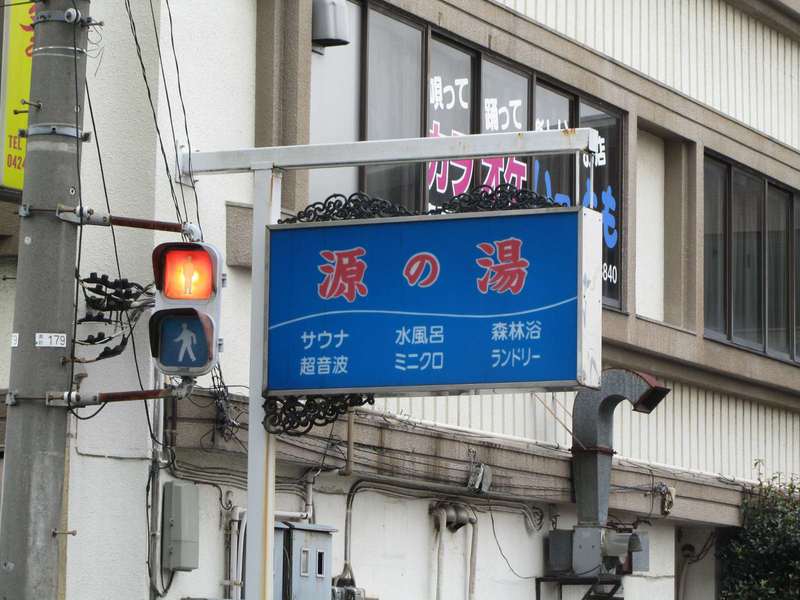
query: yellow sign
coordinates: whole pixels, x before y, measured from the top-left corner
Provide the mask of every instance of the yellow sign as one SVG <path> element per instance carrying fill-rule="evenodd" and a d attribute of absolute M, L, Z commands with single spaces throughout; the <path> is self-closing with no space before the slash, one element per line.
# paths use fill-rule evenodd
<path fill-rule="evenodd" d="M 22 190 L 23 185 L 26 141 L 19 134 L 19 129 L 27 129 L 28 117 L 27 112 L 13 113 L 30 108 L 21 103 L 22 99 L 29 100 L 34 30 L 32 23 L 35 13 L 35 4 L 6 7 L 4 18 L 5 31 L 3 50 L 2 89 L 2 115 L 3 145 L 2 168 L 0 172 L 0 186 Z"/>

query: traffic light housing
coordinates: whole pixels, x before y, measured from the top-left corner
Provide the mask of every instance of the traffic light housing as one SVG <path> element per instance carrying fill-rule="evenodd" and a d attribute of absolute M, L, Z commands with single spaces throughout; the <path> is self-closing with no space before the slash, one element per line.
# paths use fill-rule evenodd
<path fill-rule="evenodd" d="M 208 373 L 218 362 L 222 278 L 220 252 L 212 245 L 199 242 L 169 242 L 158 246 L 153 250 L 152 258 L 156 290 L 154 311 L 149 322 L 151 353 L 162 373 L 174 376 L 195 377 Z"/>

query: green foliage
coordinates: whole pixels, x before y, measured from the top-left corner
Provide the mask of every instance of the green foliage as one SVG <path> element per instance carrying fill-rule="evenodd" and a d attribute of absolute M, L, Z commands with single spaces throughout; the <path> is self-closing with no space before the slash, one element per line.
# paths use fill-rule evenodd
<path fill-rule="evenodd" d="M 783 482 L 777 477 L 771 481 L 763 482 L 747 492 L 743 504 L 743 525 L 721 549 L 722 575 L 721 600 L 800 600 L 800 487 L 796 481 Z"/>

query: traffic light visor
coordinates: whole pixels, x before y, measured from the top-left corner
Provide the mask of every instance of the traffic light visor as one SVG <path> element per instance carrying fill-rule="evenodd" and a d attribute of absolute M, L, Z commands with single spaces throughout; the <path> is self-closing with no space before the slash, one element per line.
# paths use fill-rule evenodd
<path fill-rule="evenodd" d="M 169 299 L 204 300 L 208 299 L 214 294 L 214 266 L 210 254 L 202 248 L 195 249 L 169 249 L 165 252 L 162 275 L 163 295 Z"/>

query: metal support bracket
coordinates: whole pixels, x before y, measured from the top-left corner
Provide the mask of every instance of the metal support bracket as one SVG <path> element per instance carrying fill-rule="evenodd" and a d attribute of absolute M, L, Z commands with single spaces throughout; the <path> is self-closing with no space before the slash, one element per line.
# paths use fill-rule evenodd
<path fill-rule="evenodd" d="M 76 23 L 82 27 L 98 26 L 102 26 L 104 22 L 94 20 L 91 16 L 83 17 L 79 10 L 71 8 L 64 11 L 42 11 L 38 12 L 32 22 L 34 27 L 42 23 L 49 22 L 61 22 L 69 24 L 74 24 Z"/>
<path fill-rule="evenodd" d="M 18 216 L 21 217 L 29 217 L 31 213 L 31 209 L 30 204 L 24 203 L 23 203 L 19 205 L 18 212 Z"/>
<path fill-rule="evenodd" d="M 152 230 L 176 232 L 185 235 L 192 241 L 196 242 L 202 240 L 202 232 L 197 224 L 187 222 L 183 223 L 176 223 L 110 215 L 100 212 L 88 207 L 80 207 L 58 204 L 56 210 L 56 216 L 63 221 L 78 225 L 113 226 Z"/>
<path fill-rule="evenodd" d="M 78 531 L 74 529 L 72 530 L 62 530 L 52 529 L 51 533 L 53 537 L 55 537 L 59 535 L 62 535 L 77 536 Z"/>
<path fill-rule="evenodd" d="M 73 396 L 79 399 L 79 394 L 72 392 L 59 392 L 56 391 L 52 392 L 46 392 L 45 397 L 45 404 L 49 407 L 56 407 L 67 408 L 75 404 L 75 402 L 68 402 L 68 397 Z M 73 398 L 69 399 L 73 401 Z"/>
<path fill-rule="evenodd" d="M 81 218 L 78 214 L 78 210 L 76 207 L 72 207 L 62 204 L 58 204 L 56 208 L 56 214 L 57 218 L 63 221 L 75 224 L 81 224 Z"/>
<path fill-rule="evenodd" d="M 8 406 L 12 406 L 17 404 L 17 392 L 14 390 L 8 390 L 5 396 L 5 404 Z"/>
<path fill-rule="evenodd" d="M 91 132 L 84 132 L 79 128 L 69 125 L 50 123 L 46 123 L 29 126 L 27 130 L 23 129 L 18 130 L 20 137 L 27 138 L 37 135 L 56 135 L 80 139 L 82 142 L 88 142 L 91 138 Z"/>

